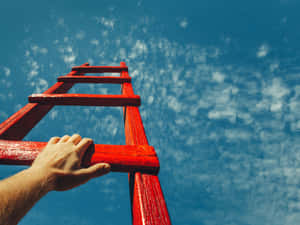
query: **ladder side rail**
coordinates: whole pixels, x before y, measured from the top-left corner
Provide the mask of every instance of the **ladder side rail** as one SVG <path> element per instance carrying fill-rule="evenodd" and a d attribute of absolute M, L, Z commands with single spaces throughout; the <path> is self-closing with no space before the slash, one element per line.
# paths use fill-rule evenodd
<path fill-rule="evenodd" d="M 0 125 L 0 139 L 11 140 L 22 140 L 35 125 L 52 109 L 53 105 L 42 105 L 38 103 L 28 103 L 23 107 L 3 122 Z M 66 93 L 70 89 L 71 89 L 74 84 L 72 83 L 68 83 L 58 82 L 44 92 L 44 94 L 59 93 Z M 66 75 L 69 76 L 78 75 L 77 71 L 73 71 Z M 90 64 L 86 63 L 81 66 L 87 66 Z"/>
<path fill-rule="evenodd" d="M 169 215 L 165 201 L 161 187 L 158 177 L 154 175 L 148 175 L 138 172 L 136 173 L 131 173 L 129 176 L 129 183 L 131 199 L 132 219 L 133 225 L 171 225 L 171 221 Z M 137 144 L 148 145 L 147 139 L 138 107 L 131 106 L 123 107 L 124 117 L 125 133 L 126 145 L 135 145 Z M 131 83 L 123 83 L 122 86 L 122 93 L 129 96 L 134 94 L 133 89 Z M 121 72 L 121 77 L 130 77 L 127 71 Z M 126 66 L 125 62 L 121 62 L 121 66 Z"/>

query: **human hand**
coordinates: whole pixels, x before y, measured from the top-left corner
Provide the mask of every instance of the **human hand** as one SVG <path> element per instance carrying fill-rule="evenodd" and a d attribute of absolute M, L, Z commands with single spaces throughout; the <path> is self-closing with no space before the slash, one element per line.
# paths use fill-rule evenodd
<path fill-rule="evenodd" d="M 77 133 L 71 136 L 66 135 L 61 138 L 57 137 L 52 137 L 45 148 L 38 156 L 33 163 L 30 170 L 36 172 L 32 174 L 38 174 L 45 177 L 45 181 L 48 191 L 54 190 L 61 191 L 68 190 L 85 183 L 92 178 L 107 174 L 110 170 L 110 165 L 106 163 L 102 163 L 96 164 L 87 168 L 82 168 L 83 163 L 83 159 L 88 149 L 93 143 L 92 139 L 86 138 L 82 138 Z"/>

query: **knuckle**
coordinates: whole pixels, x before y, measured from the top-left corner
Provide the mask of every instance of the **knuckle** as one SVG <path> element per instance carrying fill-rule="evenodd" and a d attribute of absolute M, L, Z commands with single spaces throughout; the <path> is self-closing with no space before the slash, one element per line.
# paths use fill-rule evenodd
<path fill-rule="evenodd" d="M 89 142 L 89 139 L 87 138 L 83 138 L 82 140 L 84 143 Z"/>
<path fill-rule="evenodd" d="M 59 139 L 61 137 L 55 136 L 49 139 L 51 140 L 49 141 Z"/>
<path fill-rule="evenodd" d="M 92 143 L 94 141 L 90 138 L 84 138 L 86 141 Z"/>
<path fill-rule="evenodd" d="M 65 135 L 61 138 L 63 139 L 70 138 L 70 136 L 69 135 Z"/>

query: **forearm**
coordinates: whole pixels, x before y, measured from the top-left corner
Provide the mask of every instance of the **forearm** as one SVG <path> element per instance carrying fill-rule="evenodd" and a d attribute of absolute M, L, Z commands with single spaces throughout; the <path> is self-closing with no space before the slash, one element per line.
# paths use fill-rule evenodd
<path fill-rule="evenodd" d="M 85 183 L 92 178 L 98 177 L 107 173 L 110 171 L 110 165 L 105 163 L 101 163 L 93 165 L 87 168 L 81 168 L 83 158 L 89 147 L 93 143 L 91 139 L 86 138 L 82 139 L 80 136 L 75 134 L 71 137 L 66 135 L 60 139 L 59 137 L 52 137 L 45 148 L 37 157 L 34 161 L 31 167 L 15 175 L 0 182 L 0 225 L 16 225 L 21 219 L 32 207 L 39 199 L 52 190 L 61 191 L 68 190 Z"/>
<path fill-rule="evenodd" d="M 42 171 L 34 170 L 31 168 L 24 170 L 19 173 L 0 182 L 0 225 L 13 225 L 17 224 L 22 217 L 30 210 L 35 203 L 50 190 L 48 186 L 48 181 Z"/>

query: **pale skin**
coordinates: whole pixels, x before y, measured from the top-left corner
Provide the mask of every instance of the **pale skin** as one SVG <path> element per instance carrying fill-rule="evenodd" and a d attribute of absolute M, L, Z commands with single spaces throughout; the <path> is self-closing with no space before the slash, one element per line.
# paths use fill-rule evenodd
<path fill-rule="evenodd" d="M 104 175 L 110 171 L 110 165 L 106 163 L 102 163 L 96 164 L 87 168 L 82 168 L 83 157 L 89 146 L 94 142 L 88 138 L 82 138 L 77 133 L 71 136 L 66 135 L 61 138 L 57 137 L 54 137 L 50 139 L 47 145 L 34 161 L 31 167 L 20 172 L 15 175 L 4 180 L 0 181 L 0 225 L 16 225 L 21 219 L 32 207 L 38 200 L 51 191 L 63 191 L 68 190 L 87 182 L 90 179 Z"/>

